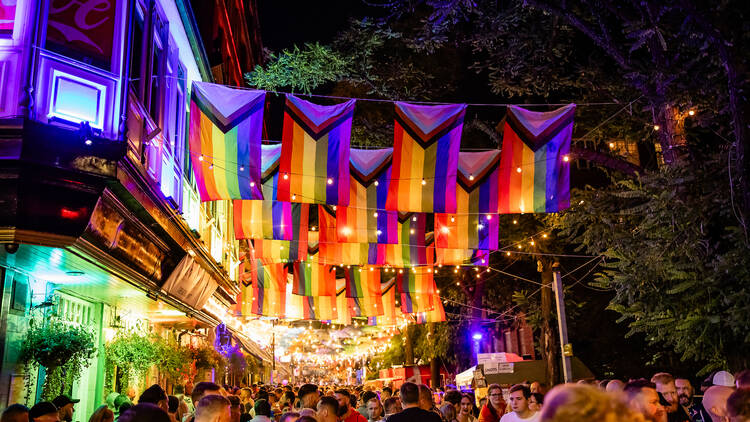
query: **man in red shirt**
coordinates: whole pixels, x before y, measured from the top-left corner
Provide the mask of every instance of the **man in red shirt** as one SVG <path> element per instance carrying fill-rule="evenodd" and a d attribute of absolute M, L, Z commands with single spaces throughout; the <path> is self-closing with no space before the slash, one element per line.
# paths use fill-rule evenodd
<path fill-rule="evenodd" d="M 335 397 L 339 405 L 338 411 L 339 421 L 342 422 L 367 422 L 366 418 L 350 406 L 350 393 L 346 389 L 335 390 Z"/>

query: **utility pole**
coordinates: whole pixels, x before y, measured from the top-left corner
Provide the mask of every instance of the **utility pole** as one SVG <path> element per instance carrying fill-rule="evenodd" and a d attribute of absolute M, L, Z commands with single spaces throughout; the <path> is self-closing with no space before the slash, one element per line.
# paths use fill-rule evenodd
<path fill-rule="evenodd" d="M 566 315 L 564 300 L 564 295 L 560 271 L 559 262 L 555 262 L 552 266 L 553 274 L 553 288 L 555 295 L 556 304 L 562 356 L 563 380 L 566 384 L 572 382 L 572 369 L 571 365 L 572 349 L 572 345 L 568 343 L 568 339 Z"/>

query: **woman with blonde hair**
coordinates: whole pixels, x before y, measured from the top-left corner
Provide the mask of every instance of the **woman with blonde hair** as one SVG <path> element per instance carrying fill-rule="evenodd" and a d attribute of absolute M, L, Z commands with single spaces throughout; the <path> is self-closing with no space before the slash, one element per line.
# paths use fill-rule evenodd
<path fill-rule="evenodd" d="M 107 405 L 103 405 L 96 409 L 89 419 L 89 422 L 114 422 L 114 415 L 113 411 L 109 409 Z"/>
<path fill-rule="evenodd" d="M 578 384 L 564 384 L 553 388 L 545 397 L 540 420 L 542 422 L 562 422 L 585 421 L 616 422 L 640 422 L 644 419 L 629 409 L 626 405 L 622 395 L 615 393 L 606 393 L 590 385 Z"/>

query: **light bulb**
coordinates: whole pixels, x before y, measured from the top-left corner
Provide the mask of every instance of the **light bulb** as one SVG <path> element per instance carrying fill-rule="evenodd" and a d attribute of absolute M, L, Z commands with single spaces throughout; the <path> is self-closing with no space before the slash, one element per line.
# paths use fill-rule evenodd
<path fill-rule="evenodd" d="M 240 168 L 240 171 L 244 171 L 244 166 L 240 166 L 239 170 Z"/>
<path fill-rule="evenodd" d="M 376 179 L 376 181 L 374 181 L 374 185 L 377 186 L 379 185 L 379 183 Z"/>
<path fill-rule="evenodd" d="M 378 217 L 378 213 L 376 212 L 374 212 L 373 215 L 373 217 L 377 218 Z"/>
<path fill-rule="evenodd" d="M 474 178 L 473 174 L 470 174 L 469 179 L 470 180 L 472 180 L 473 182 Z"/>
<path fill-rule="evenodd" d="M 693 116 L 695 115 L 695 111 L 693 110 L 689 110 L 688 113 L 689 116 Z"/>
<path fill-rule="evenodd" d="M 255 186 L 255 182 L 250 182 L 250 186 L 253 187 Z"/>
<path fill-rule="evenodd" d="M 492 215 L 490 214 L 489 213 L 486 217 L 487 220 L 491 220 L 492 219 Z"/>
<path fill-rule="evenodd" d="M 609 148 L 611 149 L 615 148 L 615 144 L 611 142 L 609 144 Z"/>
<path fill-rule="evenodd" d="M 449 231 L 448 227 L 446 226 L 442 226 L 441 228 L 441 232 L 447 234 Z"/>
<path fill-rule="evenodd" d="M 213 163 L 211 163 L 208 168 L 210 170 L 212 170 L 214 167 Z"/>
<path fill-rule="evenodd" d="M 425 179 L 422 179 L 421 183 L 422 185 L 426 185 L 426 183 Z"/>
<path fill-rule="evenodd" d="M 505 255 L 510 256 L 511 254 L 511 252 L 509 251 L 505 253 L 507 254 Z"/>
<path fill-rule="evenodd" d="M 655 131 L 659 131 L 660 130 L 660 126 L 658 125 L 654 125 L 653 128 Z"/>
<path fill-rule="evenodd" d="M 284 173 L 283 178 L 284 180 L 288 180 L 289 177 L 288 174 Z"/>
<path fill-rule="evenodd" d="M 296 194 L 293 194 L 292 196 L 292 200 L 296 200 Z"/>
<path fill-rule="evenodd" d="M 522 171 L 521 167 L 517 167 L 516 171 L 518 172 L 516 173 L 521 173 Z"/>
<path fill-rule="evenodd" d="M 518 223 L 517 220 L 514 219 L 513 222 L 513 224 L 517 224 Z"/>
<path fill-rule="evenodd" d="M 414 229 L 410 229 L 410 234 L 414 234 L 415 232 L 415 230 Z"/>
<path fill-rule="evenodd" d="M 382 234 L 382 231 L 378 229 L 376 232 L 376 233 L 378 236 Z"/>
<path fill-rule="evenodd" d="M 327 184 L 329 184 L 329 185 L 333 184 L 333 180 L 332 178 L 328 178 L 327 180 Z"/>
<path fill-rule="evenodd" d="M 203 160 L 204 162 L 204 157 L 201 153 L 201 155 L 199 155 L 198 160 L 202 162 Z"/>
<path fill-rule="evenodd" d="M 568 155 L 564 155 L 563 157 L 563 161 L 565 162 L 569 162 L 569 157 Z"/>

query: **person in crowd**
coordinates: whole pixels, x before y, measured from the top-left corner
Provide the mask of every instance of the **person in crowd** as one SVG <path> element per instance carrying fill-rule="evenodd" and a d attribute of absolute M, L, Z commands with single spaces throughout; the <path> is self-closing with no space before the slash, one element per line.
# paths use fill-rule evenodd
<path fill-rule="evenodd" d="M 384 418 L 387 420 L 390 416 L 400 412 L 403 410 L 400 401 L 398 397 L 392 397 L 394 396 L 388 398 L 383 401 L 384 413 Z"/>
<path fill-rule="evenodd" d="M 179 409 L 180 401 L 177 397 L 172 395 L 168 395 L 167 398 L 168 414 L 173 422 L 182 422 L 178 417 L 178 413 Z"/>
<path fill-rule="evenodd" d="M 424 384 L 419 384 L 419 406 L 424 410 L 430 411 L 436 414 L 442 418 L 442 414 L 439 409 L 436 408 L 434 401 L 434 397 L 431 390 L 428 386 Z"/>
<path fill-rule="evenodd" d="M 481 408 L 478 420 L 481 422 L 499 422 L 500 419 L 505 412 L 506 404 L 503 399 L 502 390 L 498 384 L 491 384 L 488 388 L 487 394 L 490 399 Z"/>
<path fill-rule="evenodd" d="M 369 398 L 366 403 L 366 409 L 368 422 L 380 422 L 384 420 L 384 411 L 380 401 L 376 395 Z"/>
<path fill-rule="evenodd" d="M 750 422 L 750 388 L 739 388 L 728 397 L 727 402 L 727 410 L 730 422 Z"/>
<path fill-rule="evenodd" d="M 530 397 L 529 400 L 529 408 L 534 411 L 538 413 L 541 409 L 544 401 L 544 395 L 540 393 L 538 393 L 532 392 Z"/>
<path fill-rule="evenodd" d="M 417 384 L 410 382 L 406 382 L 400 386 L 400 396 L 403 407 L 402 411 L 388 417 L 387 422 L 410 422 L 414 421 L 427 422 L 442 422 L 441 417 L 433 412 L 420 408 L 420 389 Z"/>
<path fill-rule="evenodd" d="M 169 408 L 168 403 L 168 398 L 166 393 L 160 385 L 154 384 L 144 391 L 139 398 L 138 401 L 139 404 L 144 403 L 150 403 L 156 405 L 168 413 Z"/>
<path fill-rule="evenodd" d="M 320 394 L 316 385 L 312 384 L 305 384 L 300 387 L 297 395 L 300 400 L 300 408 L 317 409 L 318 400 L 320 399 Z"/>
<path fill-rule="evenodd" d="M 281 401 L 280 402 L 280 410 L 284 413 L 292 411 L 296 397 L 293 391 L 287 390 L 283 392 Z"/>
<path fill-rule="evenodd" d="M 328 396 L 324 396 L 319 399 L 317 406 L 317 411 L 316 416 L 317 422 L 339 422 L 339 406 L 338 402 L 335 398 Z M 303 416 L 299 419 L 301 419 L 305 416 Z"/>
<path fill-rule="evenodd" d="M 283 414 L 282 414 L 278 422 L 297 422 L 301 415 L 299 413 L 295 412 L 287 412 Z"/>
<path fill-rule="evenodd" d="M 532 393 L 537 393 L 544 394 L 546 391 L 546 385 L 537 381 L 533 381 L 529 386 L 530 389 Z"/>
<path fill-rule="evenodd" d="M 380 396 L 381 401 L 384 402 L 393 395 L 393 391 L 391 387 L 387 386 L 384 386 L 382 390 Z"/>
<path fill-rule="evenodd" d="M 120 415 L 132 405 L 130 400 L 127 395 L 119 394 L 114 400 L 114 408 L 113 410 L 116 416 Z"/>
<path fill-rule="evenodd" d="M 131 403 L 133 403 L 135 399 L 136 395 L 136 391 L 131 385 L 126 391 L 125 395 L 126 395 Z"/>
<path fill-rule="evenodd" d="M 225 397 L 221 395 L 206 395 L 197 402 L 194 418 L 195 422 L 230 422 L 231 418 L 231 402 Z"/>
<path fill-rule="evenodd" d="M 713 375 L 712 380 L 712 386 L 723 386 L 733 388 L 735 387 L 735 380 L 734 376 L 730 373 L 722 370 L 723 371 L 718 371 Z"/>
<path fill-rule="evenodd" d="M 114 422 L 114 413 L 107 405 L 103 405 L 96 409 L 89 418 L 89 422 Z"/>
<path fill-rule="evenodd" d="M 449 402 L 445 402 L 439 409 L 441 413 L 443 421 L 448 422 L 457 422 L 457 415 L 456 408 L 453 404 Z"/>
<path fill-rule="evenodd" d="M 629 408 L 642 415 L 646 422 L 662 422 L 666 420 L 666 411 L 659 401 L 659 396 L 656 390 L 656 386 L 651 382 L 645 379 L 639 379 L 628 382 L 625 386 L 624 389 L 628 401 L 627 403 Z"/>
<path fill-rule="evenodd" d="M 542 422 L 596 421 L 607 422 L 635 422 L 640 420 L 641 416 L 630 410 L 620 398 L 620 396 L 605 392 L 591 385 L 579 384 L 564 384 L 555 387 L 548 393 L 544 407 L 538 418 Z M 654 396 L 657 393 L 653 389 Z"/>
<path fill-rule="evenodd" d="M 360 405 L 357 409 L 358 412 L 367 418 L 368 418 L 368 409 L 367 402 L 373 398 L 377 398 L 377 394 L 371 391 L 362 392 L 360 396 L 361 400 L 357 400 Z"/>
<path fill-rule="evenodd" d="M 504 414 L 500 420 L 502 422 L 537 422 L 540 417 L 539 413 L 529 408 L 529 399 L 531 395 L 530 388 L 520 383 L 519 385 L 515 385 L 510 388 L 509 398 L 510 406 L 512 412 Z"/>
<path fill-rule="evenodd" d="M 613 379 L 608 382 L 605 389 L 606 392 L 622 392 L 625 386 L 625 383 L 618 379 Z"/>
<path fill-rule="evenodd" d="M 0 422 L 29 422 L 29 409 L 25 406 L 21 404 L 12 404 L 5 409 L 0 417 Z"/>
<path fill-rule="evenodd" d="M 230 395 L 226 397 L 230 402 L 231 422 L 240 422 L 242 411 L 242 407 L 241 402 L 238 396 L 234 395 Z"/>
<path fill-rule="evenodd" d="M 210 395 L 221 395 L 221 387 L 215 383 L 209 382 L 198 382 L 192 389 L 190 394 L 190 398 L 195 408 L 196 408 L 199 401 L 204 397 Z M 189 415 L 185 420 L 185 422 L 195 422 L 193 415 Z"/>
<path fill-rule="evenodd" d="M 308 415 L 304 415 L 297 419 L 297 422 L 320 422 L 319 420 L 312 416 Z"/>
<path fill-rule="evenodd" d="M 130 407 L 121 414 L 118 419 L 118 422 L 170 422 L 170 419 L 166 411 L 155 405 L 150 403 L 140 403 L 137 405 Z"/>
<path fill-rule="evenodd" d="M 458 410 L 457 418 L 458 422 L 476 422 L 477 419 L 474 415 L 474 400 L 470 395 L 466 394 L 461 394 L 460 404 Z"/>
<path fill-rule="evenodd" d="M 271 404 L 267 400 L 263 399 L 259 399 L 255 401 L 254 408 L 254 413 L 255 415 L 251 422 L 271 422 L 271 413 L 272 415 Z"/>
<path fill-rule="evenodd" d="M 739 372 L 735 375 L 735 384 L 737 389 L 750 388 L 750 369 L 746 369 Z"/>
<path fill-rule="evenodd" d="M 300 418 L 304 417 L 305 416 L 309 416 L 315 419 L 317 416 L 317 410 L 309 409 L 310 408 L 299 409 Z"/>
<path fill-rule="evenodd" d="M 446 391 L 446 392 L 443 397 L 444 402 L 448 402 L 452 404 L 458 409 L 461 401 L 462 395 L 458 390 L 453 389 Z"/>
<path fill-rule="evenodd" d="M 713 422 L 724 422 L 728 420 L 727 401 L 734 391 L 735 390 L 731 387 L 720 385 L 715 385 L 708 388 L 704 394 L 703 401 L 703 405 Z"/>
<path fill-rule="evenodd" d="M 246 387 L 241 389 L 240 388 L 239 394 L 240 400 L 243 405 L 243 406 L 249 402 L 252 406 L 254 403 L 252 396 L 253 394 L 251 389 Z"/>
<path fill-rule="evenodd" d="M 356 410 L 350 406 L 350 393 L 345 389 L 338 389 L 334 394 L 339 406 L 338 411 L 339 420 L 342 422 L 367 422 L 367 419 Z"/>
<path fill-rule="evenodd" d="M 28 414 L 30 422 L 60 422 L 60 420 L 57 407 L 51 402 L 39 402 L 30 409 Z"/>
<path fill-rule="evenodd" d="M 58 413 L 61 421 L 66 422 L 71 422 L 73 419 L 74 408 L 74 404 L 80 402 L 80 399 L 72 399 L 66 395 L 59 395 L 52 400 L 52 402 L 58 409 Z"/>
<path fill-rule="evenodd" d="M 657 392 L 661 395 L 668 404 L 665 407 L 668 419 L 669 422 L 690 422 L 690 418 L 685 410 L 680 406 L 674 377 L 670 374 L 665 372 L 654 374 L 651 380 L 655 385 Z"/>
<path fill-rule="evenodd" d="M 689 415 L 691 422 L 710 422 L 710 417 L 703 408 L 702 404 L 696 401 L 694 397 L 694 391 L 692 385 L 688 379 L 682 378 L 675 378 L 675 385 L 679 404 L 688 415 Z"/>

